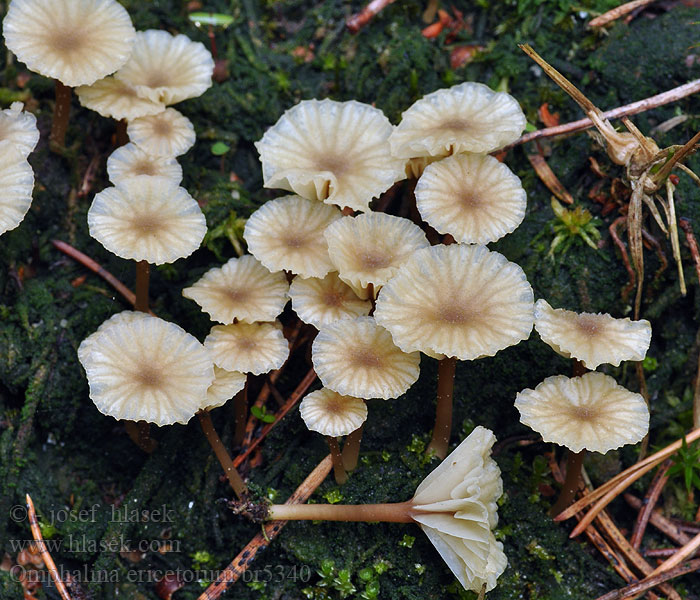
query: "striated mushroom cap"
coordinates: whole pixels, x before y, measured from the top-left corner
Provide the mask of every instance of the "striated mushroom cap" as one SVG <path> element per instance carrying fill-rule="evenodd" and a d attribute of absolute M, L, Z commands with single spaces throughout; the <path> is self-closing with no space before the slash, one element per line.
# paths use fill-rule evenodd
<path fill-rule="evenodd" d="M 464 588 L 478 593 L 485 582 L 487 592 L 495 587 L 497 579 L 505 570 L 507 563 L 502 544 L 496 540 L 491 530 L 498 523 L 497 501 L 503 492 L 500 470 L 490 454 L 495 438 L 492 432 L 479 425 L 436 469 L 429 474 L 417 488 L 413 500 L 413 518 L 421 527 Z"/>
<path fill-rule="evenodd" d="M 118 419 L 142 420 L 162 426 L 177 423 L 186 423 L 199 409 L 214 378 L 214 370 L 210 355 L 196 338 L 174 324 L 144 313 L 126 311 L 109 318 L 97 331 L 82 342 L 78 350 L 78 357 L 86 372 L 90 389 L 90 396 L 100 412 Z"/>
<path fill-rule="evenodd" d="M 282 367 L 289 354 L 288 344 L 280 329 L 274 323 L 236 323 L 227 325 L 219 325 L 212 327 L 210 334 L 205 339 L 204 344 L 211 352 L 215 365 L 229 371 L 236 371 L 258 375 Z"/>
<path fill-rule="evenodd" d="M 201 95 L 211 86 L 214 63 L 212 56 L 202 43 L 193 41 L 183 34 L 172 35 L 166 31 L 158 30 L 137 31 L 132 54 L 128 62 L 115 73 L 115 77 L 134 87 L 138 95 L 154 102 L 170 105 Z"/>
<path fill-rule="evenodd" d="M 367 417 L 367 408 L 364 400 L 348 396 L 344 396 L 326 388 L 322 388 L 307 395 L 302 401 L 299 408 L 301 416 L 309 430 L 318 432 L 324 435 L 336 437 L 346 435 L 358 429 L 365 421 Z"/>
<path fill-rule="evenodd" d="M 302 321 L 310 324 L 319 329 L 324 326 L 339 320 L 368 315 L 371 309 L 371 303 L 358 297 L 350 286 L 341 281 L 336 272 L 331 272 L 322 279 L 314 278 L 302 279 L 297 277 L 291 283 L 289 293 L 293 309 Z"/>
<path fill-rule="evenodd" d="M 0 188 L 3 192 L 0 196 L 0 234 L 13 229 L 19 225 L 24 218 L 31 205 L 34 180 L 34 173 L 29 163 L 21 150 L 12 141 L 4 140 L 0 142 Z"/>
<path fill-rule="evenodd" d="M 571 378 L 561 375 L 548 377 L 534 389 L 526 389 L 517 394 L 515 405 L 521 415 L 521 421 L 542 435 L 543 440 L 560 444 L 577 453 L 585 449 L 603 453 L 626 444 L 637 443 L 647 434 L 649 426 L 649 411 L 643 397 L 622 387 L 611 377 L 599 372 L 589 372 L 580 377 Z"/>
<path fill-rule="evenodd" d="M 246 255 L 239 258 L 233 258 L 220 268 L 214 268 L 208 271 L 193 285 L 184 289 L 182 293 L 184 297 L 195 301 L 206 312 L 210 315 L 212 320 L 225 324 L 233 323 L 235 319 L 250 323 L 257 321 L 273 321 L 282 311 L 288 300 L 289 285 L 284 274 L 280 272 L 272 273 L 262 265 L 252 255 Z"/>
<path fill-rule="evenodd" d="M 340 278 L 359 293 L 371 283 L 377 288 L 382 286 L 397 273 L 411 254 L 419 249 L 428 247 L 429 243 L 423 231 L 408 219 L 377 212 L 373 212 L 352 217 L 344 217 L 329 226 L 324 234 L 327 241 L 330 259 L 337 270 Z"/>
<path fill-rule="evenodd" d="M 114 77 L 110 76 L 99 80 L 88 86 L 79 86 L 74 90 L 82 106 L 94 111 L 107 118 L 132 120 L 139 117 L 156 114 L 166 109 L 164 104 L 139 96 L 133 86 Z"/>
<path fill-rule="evenodd" d="M 148 153 L 154 155 L 174 157 L 185 153 L 194 145 L 196 138 L 194 127 L 190 120 L 173 108 L 168 108 L 159 113 L 134 119 L 128 123 L 127 134 L 132 142 Z"/>
<path fill-rule="evenodd" d="M 515 141 L 526 127 L 526 118 L 517 101 L 507 93 L 493 91 L 482 83 L 466 82 L 449 88 L 437 90 L 423 97 L 402 113 L 402 119 L 390 137 L 391 155 L 405 159 L 411 159 L 419 157 L 439 157 L 466 152 L 479 153 L 489 153 Z"/>
<path fill-rule="evenodd" d="M 178 185 L 182 179 L 182 168 L 174 157 L 150 155 L 133 143 L 129 143 L 116 149 L 107 159 L 107 171 L 110 181 L 116 185 L 140 175 L 165 177 Z"/>
<path fill-rule="evenodd" d="M 54 78 L 71 87 L 90 84 L 112 73 L 124 65 L 131 53 L 136 34 L 127 11 L 116 0 L 12 0 L 3 23 L 3 33 L 7 47 L 31 70 L 47 77 Z"/>
<path fill-rule="evenodd" d="M 535 327 L 541 338 L 557 352 L 567 358 L 573 357 L 581 361 L 585 367 L 592 370 L 605 363 L 617 366 L 624 360 L 638 361 L 643 360 L 649 347 L 651 339 L 651 326 L 648 320 L 633 321 L 628 318 L 615 318 L 606 313 L 578 313 L 562 309 L 553 309 L 545 300 L 541 299 L 535 303 Z"/>
<path fill-rule="evenodd" d="M 20 102 L 13 102 L 9 109 L 2 110 L 0 113 L 0 141 L 8 141 L 14 144 L 25 159 L 34 150 L 38 142 L 40 135 L 37 125 L 36 117 L 32 114 L 23 110 L 24 105 Z"/>
<path fill-rule="evenodd" d="M 338 102 L 326 99 L 303 101 L 286 111 L 255 145 L 260 155 L 263 171 L 264 187 L 289 190 L 305 198 L 368 212 L 370 200 L 388 189 L 395 182 L 404 178 L 404 162 L 391 157 L 387 141 L 393 126 L 379 109 L 356 101 Z"/>
<path fill-rule="evenodd" d="M 418 352 L 406 353 L 395 346 L 389 333 L 384 328 L 378 326 L 372 317 L 360 317 L 353 319 L 344 319 L 321 328 L 312 345 L 312 361 L 317 374 L 324 386 L 343 395 L 361 398 L 396 398 L 405 392 L 418 379 L 420 356 Z"/>
<path fill-rule="evenodd" d="M 453 244 L 448 246 L 439 245 L 416 251 L 404 264 L 398 274 L 383 287 L 377 299 L 375 314 L 377 323 L 389 330 L 396 344 L 405 351 L 419 350 L 466 360 L 495 355 L 498 351 L 528 338 L 533 324 L 534 294 L 522 268 L 498 253 L 490 251 L 485 246 Z"/>
<path fill-rule="evenodd" d="M 317 202 L 292 195 L 269 201 L 251 215 L 247 221 L 243 236 L 247 243 L 249 251 L 266 267 L 272 271 L 287 270 L 303 278 L 312 277 L 323 277 L 334 268 L 328 255 L 328 245 L 322 233 L 331 223 L 341 218 L 341 212 L 334 206 L 322 205 Z"/>
<path fill-rule="evenodd" d="M 215 365 L 214 368 L 214 380 L 207 390 L 205 401 L 202 404 L 201 409 L 210 410 L 224 405 L 230 399 L 240 391 L 244 389 L 247 378 L 245 373 L 231 371 L 227 371 Z"/>
<path fill-rule="evenodd" d="M 526 194 L 518 177 L 505 165 L 489 155 L 459 154 L 428 165 L 417 183 L 415 191 L 417 209 L 425 221 L 442 234 L 451 234 L 458 243 L 484 244 L 497 240 L 516 229 L 524 219 L 526 206 Z"/>
<path fill-rule="evenodd" d="M 123 258 L 146 261 L 156 264 L 167 263 L 188 256 L 198 248 L 206 232 L 206 222 L 199 206 L 186 190 L 167 178 L 142 175 L 128 180 L 117 186 L 108 188 L 97 194 L 88 212 L 89 233 L 110 251 Z"/>

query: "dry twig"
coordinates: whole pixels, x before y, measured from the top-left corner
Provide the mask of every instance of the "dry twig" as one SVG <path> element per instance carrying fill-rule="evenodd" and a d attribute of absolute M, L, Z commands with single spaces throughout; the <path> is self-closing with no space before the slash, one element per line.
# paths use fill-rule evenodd
<path fill-rule="evenodd" d="M 696 570 L 700 568 L 700 559 L 696 559 L 685 564 L 660 574 L 649 577 L 625 587 L 605 594 L 595 600 L 621 600 L 635 596 L 646 591 L 662 582 L 664 582 L 679 576 Z"/>
<path fill-rule="evenodd" d="M 354 34 L 358 32 L 378 13 L 395 0 L 372 0 L 369 4 L 365 6 L 361 12 L 349 18 L 346 22 L 346 26 L 349 31 Z"/>
<path fill-rule="evenodd" d="M 641 546 L 642 539 L 653 510 L 664 486 L 668 479 L 667 473 L 673 462 L 667 459 L 660 467 L 653 479 L 643 501 L 636 520 L 630 540 L 631 545 L 638 551 Z"/>
<path fill-rule="evenodd" d="M 599 16 L 591 20 L 588 24 L 589 29 L 603 26 L 637 9 L 645 6 L 654 2 L 656 0 L 633 0 L 614 8 Z"/>
<path fill-rule="evenodd" d="M 551 192 L 560 200 L 568 204 L 573 204 L 574 200 L 570 193 L 564 187 L 547 163 L 544 157 L 539 150 L 536 152 L 527 152 L 526 155 L 528 160 L 540 179 Z"/>

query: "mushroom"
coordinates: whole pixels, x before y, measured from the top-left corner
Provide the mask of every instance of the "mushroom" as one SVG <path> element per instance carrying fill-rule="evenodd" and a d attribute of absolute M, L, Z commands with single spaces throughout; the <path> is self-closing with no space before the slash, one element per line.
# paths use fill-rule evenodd
<path fill-rule="evenodd" d="M 596 372 L 588 372 L 579 377 L 569 378 L 562 375 L 548 377 L 534 389 L 525 389 L 516 395 L 515 406 L 521 414 L 521 421 L 542 435 L 543 441 L 550 441 L 567 447 L 570 451 L 567 458 L 567 475 L 561 495 L 551 511 L 552 516 L 558 514 L 573 498 L 578 488 L 580 472 L 586 449 L 602 453 L 626 444 L 637 443 L 647 434 L 649 426 L 649 410 L 643 397 L 622 387 L 610 376 Z"/>
<path fill-rule="evenodd" d="M 362 426 L 367 417 L 367 408 L 363 399 L 342 395 L 326 388 L 322 388 L 307 395 L 302 401 L 299 408 L 301 417 L 309 429 L 326 436 L 331 452 L 336 482 L 342 485 L 348 479 L 344 464 L 345 453 L 341 454 L 338 443 L 337 437 L 351 434 Z"/>
<path fill-rule="evenodd" d="M 29 112 L 23 110 L 24 105 L 20 102 L 13 102 L 9 109 L 2 110 L 0 113 L 0 141 L 8 141 L 14 144 L 20 152 L 26 158 L 34 150 L 38 142 L 40 135 L 35 116 Z"/>
<path fill-rule="evenodd" d="M 0 188 L 3 192 L 0 198 L 0 234 L 13 229 L 19 225 L 28 211 L 31 204 L 34 179 L 34 173 L 31 166 L 17 145 L 8 140 L 2 140 L 0 144 Z"/>
<path fill-rule="evenodd" d="M 107 159 L 107 171 L 110 181 L 116 185 L 140 175 L 164 177 L 179 185 L 182 179 L 182 168 L 174 157 L 150 155 L 133 143 L 129 143 L 116 149 Z"/>
<path fill-rule="evenodd" d="M 499 468 L 489 453 L 496 438 L 490 430 L 479 426 L 419 485 L 413 498 L 406 502 L 390 504 L 347 505 L 331 504 L 295 504 L 273 505 L 267 507 L 266 520 L 292 520 L 377 521 L 411 523 L 419 524 L 459 582 L 465 589 L 477 592 L 493 589 L 508 563 L 501 543 L 496 540 L 491 530 L 498 523 L 497 502 L 503 491 Z"/>
<path fill-rule="evenodd" d="M 368 211 L 370 201 L 388 189 L 397 181 L 403 178 L 403 160 L 392 158 L 389 151 L 388 140 L 393 126 L 379 109 L 356 101 L 340 102 L 325 100 L 305 100 L 286 111 L 255 145 L 259 153 L 262 165 L 264 186 L 289 190 L 305 198 L 361 211 Z"/>
<path fill-rule="evenodd" d="M 194 127 L 190 120 L 173 108 L 168 108 L 161 112 L 137 118 L 130 121 L 127 126 L 127 134 L 130 140 L 146 152 L 152 155 L 174 157 L 185 153 L 194 145 L 196 138 Z"/>
<path fill-rule="evenodd" d="M 415 188 L 416 206 L 423 220 L 442 234 L 451 234 L 458 243 L 484 244 L 497 240 L 516 229 L 524 219 L 526 206 L 526 194 L 519 179 L 507 166 L 490 156 L 465 153 L 445 158 L 426 167 Z"/>
<path fill-rule="evenodd" d="M 238 258 L 233 258 L 220 268 L 215 268 L 208 271 L 196 282 L 182 291 L 183 296 L 197 302 L 203 310 L 209 314 L 212 320 L 225 324 L 230 324 L 237 320 L 249 323 L 257 321 L 272 321 L 281 313 L 288 300 L 289 285 L 284 274 L 280 272 L 272 273 L 250 254 Z"/>
<path fill-rule="evenodd" d="M 384 286 L 378 296 L 374 315 L 377 323 L 389 331 L 396 345 L 406 352 L 422 351 L 436 357 L 442 356 L 438 368 L 438 397 L 435 426 L 429 448 L 439 457 L 445 457 L 450 436 L 452 415 L 452 394 L 456 360 L 472 360 L 485 356 L 493 356 L 499 351 L 528 338 L 533 325 L 534 294 L 521 267 L 509 261 L 502 255 L 477 245 L 452 244 L 434 246 L 416 251 L 404 264 L 397 275 Z"/>
<path fill-rule="evenodd" d="M 31 70 L 56 80 L 56 101 L 50 139 L 53 145 L 63 148 L 70 105 L 70 87 L 88 85 L 112 73 L 125 64 L 131 53 L 136 33 L 126 10 L 116 0 L 12 0 L 3 23 L 3 33 L 7 47 Z"/>
<path fill-rule="evenodd" d="M 105 117 L 121 120 L 132 120 L 139 117 L 156 114 L 166 109 L 164 104 L 145 97 L 139 96 L 135 88 L 126 82 L 112 76 L 108 76 L 95 82 L 90 85 L 80 86 L 75 89 L 76 96 L 82 106 L 96 112 Z"/>
<path fill-rule="evenodd" d="M 326 205 L 294 195 L 290 195 L 267 202 L 250 216 L 246 223 L 243 236 L 247 243 L 249 251 L 266 267 L 273 272 L 283 270 L 296 274 L 301 278 L 316 277 L 323 277 L 334 268 L 328 254 L 328 245 L 323 235 L 324 230 L 332 223 L 341 218 L 341 213 L 336 207 Z"/>

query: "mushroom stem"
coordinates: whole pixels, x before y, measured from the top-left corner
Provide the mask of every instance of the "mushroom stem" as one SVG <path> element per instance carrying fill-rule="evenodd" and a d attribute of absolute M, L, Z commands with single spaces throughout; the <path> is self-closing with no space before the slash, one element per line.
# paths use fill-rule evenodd
<path fill-rule="evenodd" d="M 125 430 L 131 439 L 140 449 L 149 454 L 155 450 L 157 443 L 150 435 L 150 423 L 143 421 L 134 422 L 134 421 L 125 420 Z"/>
<path fill-rule="evenodd" d="M 247 377 L 244 388 L 235 395 L 233 400 L 234 404 L 235 431 L 234 436 L 234 444 L 238 446 L 242 445 L 245 437 L 248 412 L 248 399 L 247 395 L 248 383 Z"/>
<path fill-rule="evenodd" d="M 411 501 L 398 503 L 355 505 L 309 504 L 295 504 L 273 505 L 268 507 L 267 520 L 318 520 L 368 522 L 397 522 L 408 523 L 413 522 L 412 514 L 413 506 Z"/>
<path fill-rule="evenodd" d="M 456 361 L 456 357 L 445 357 L 439 361 L 438 368 L 438 381 L 436 415 L 435 424 L 431 441 L 427 449 L 430 454 L 431 450 L 435 455 L 441 459 L 446 458 L 451 433 L 452 421 L 452 402 Z"/>
<path fill-rule="evenodd" d="M 71 88 L 65 85 L 60 80 L 55 80 L 55 102 L 52 122 L 52 126 L 49 139 L 50 143 L 50 148 L 55 151 L 59 151 L 65 148 L 65 137 L 67 129 L 69 117 L 71 97 L 72 95 Z"/>
<path fill-rule="evenodd" d="M 206 437 L 222 467 L 230 484 L 239 500 L 243 501 L 247 498 L 248 490 L 243 480 L 234 465 L 232 460 L 215 429 L 210 415 L 207 410 L 202 410 L 197 413 L 202 429 Z"/>
<path fill-rule="evenodd" d="M 364 423 L 359 428 L 352 432 L 346 437 L 342 452 L 342 459 L 343 465 L 346 471 L 352 471 L 357 467 L 359 455 L 360 446 L 363 433 Z"/>
<path fill-rule="evenodd" d="M 148 312 L 149 308 L 149 282 L 150 266 L 148 262 L 144 260 L 136 262 L 135 307 L 134 305 L 135 311 Z"/>
<path fill-rule="evenodd" d="M 332 436 L 327 436 L 327 440 L 329 445 L 333 464 L 334 474 L 336 482 L 340 485 L 344 484 L 347 480 L 347 474 L 343 464 L 343 458 L 338 443 L 337 438 Z"/>
<path fill-rule="evenodd" d="M 126 119 L 122 119 L 116 122 L 115 131 L 115 142 L 116 147 L 120 147 L 126 145 L 129 141 L 127 133 L 127 123 Z"/>
<path fill-rule="evenodd" d="M 554 517 L 560 513 L 571 504 L 580 486 L 581 472 L 584 458 L 586 454 L 585 449 L 577 453 L 567 450 L 566 475 L 562 490 L 558 499 L 549 512 L 550 516 Z"/>

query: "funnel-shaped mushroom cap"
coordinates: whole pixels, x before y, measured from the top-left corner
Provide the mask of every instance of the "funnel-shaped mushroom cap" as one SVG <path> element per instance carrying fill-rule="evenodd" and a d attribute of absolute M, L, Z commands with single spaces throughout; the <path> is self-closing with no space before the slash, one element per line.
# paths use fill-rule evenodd
<path fill-rule="evenodd" d="M 341 394 L 361 398 L 396 398 L 405 392 L 418 379 L 420 356 L 419 352 L 405 353 L 395 346 L 388 331 L 377 325 L 372 317 L 360 317 L 355 319 L 344 319 L 321 328 L 312 345 L 312 361 L 319 378 L 324 386 Z"/>
<path fill-rule="evenodd" d="M 139 96 L 134 87 L 125 82 L 110 76 L 99 80 L 88 86 L 79 86 L 75 90 L 81 105 L 98 113 L 102 116 L 119 120 L 123 119 L 130 120 L 143 116 L 156 114 L 165 110 L 165 105 Z"/>
<path fill-rule="evenodd" d="M 301 416 L 309 430 L 315 431 L 324 435 L 336 437 L 346 435 L 358 429 L 365 421 L 367 417 L 367 408 L 364 400 L 348 396 L 344 396 L 326 388 L 322 388 L 307 395 L 302 401 L 299 408 Z"/>
<path fill-rule="evenodd" d="M 209 410 L 219 407 L 223 405 L 236 394 L 244 388 L 247 379 L 247 375 L 243 373 L 231 371 L 227 371 L 215 365 L 214 368 L 214 380 L 207 390 L 206 398 L 201 407 L 202 409 Z"/>
<path fill-rule="evenodd" d="M 198 248 L 206 232 L 206 222 L 199 206 L 186 190 L 166 178 L 142 175 L 131 179 L 117 186 L 108 188 L 97 194 L 88 212 L 88 223 L 90 234 L 112 252 L 123 258 L 146 261 L 156 264 L 167 263 L 188 256 Z"/>
<path fill-rule="evenodd" d="M 521 267 L 483 246 L 454 244 L 447 246 L 435 246 L 415 252 L 402 267 L 398 274 L 383 287 L 377 299 L 375 317 L 378 323 L 390 331 L 395 343 L 405 351 L 421 350 L 466 360 L 495 355 L 498 351 L 528 338 L 533 324 L 534 299 L 532 290 Z"/>
<path fill-rule="evenodd" d="M 9 109 L 2 110 L 0 113 L 0 141 L 8 141 L 13 143 L 25 158 L 33 151 L 37 144 L 40 136 L 36 121 L 36 117 L 32 114 L 23 110 L 23 103 L 19 102 L 13 102 Z"/>
<path fill-rule="evenodd" d="M 236 323 L 234 324 L 214 326 L 204 342 L 205 346 L 210 350 L 215 364 L 225 370 L 236 371 L 258 375 L 282 367 L 289 354 L 288 344 L 280 329 L 274 323 Z"/>
<path fill-rule="evenodd" d="M 212 56 L 202 43 L 193 41 L 186 36 L 181 34 L 174 36 L 166 31 L 158 30 L 137 31 L 132 54 L 128 62 L 114 76 L 128 83 L 135 88 L 139 96 L 167 105 L 174 104 L 186 99 L 200 96 L 211 86 L 214 63 Z"/>
<path fill-rule="evenodd" d="M 429 243 L 423 231 L 408 219 L 377 212 L 351 217 L 344 217 L 328 227 L 324 234 L 328 244 L 330 259 L 337 270 L 341 279 L 357 290 L 365 288 L 371 283 L 377 288 L 383 285 L 396 274 L 411 254 L 419 249 L 428 247 Z"/>
<path fill-rule="evenodd" d="M 541 299 L 535 303 L 535 327 L 541 338 L 557 352 L 568 358 L 573 357 L 581 361 L 587 368 L 592 370 L 605 363 L 617 366 L 624 360 L 640 361 L 645 357 L 651 341 L 651 324 L 646 320 L 633 321 L 628 318 L 615 318 L 606 313 L 578 313 L 562 309 L 553 309 L 545 300 Z"/>
<path fill-rule="evenodd" d="M 302 321 L 313 325 L 319 329 L 324 326 L 339 320 L 368 315 L 371 309 L 371 302 L 358 298 L 352 288 L 339 279 L 337 273 L 332 272 L 322 279 L 314 278 L 302 279 L 297 277 L 291 283 L 289 293 L 292 303 L 292 307 Z"/>
<path fill-rule="evenodd" d="M 107 171 L 110 181 L 116 185 L 137 176 L 143 175 L 165 177 L 169 179 L 175 184 L 179 184 L 182 179 L 182 168 L 174 157 L 150 155 L 133 143 L 129 143 L 116 149 L 107 159 Z"/>
<path fill-rule="evenodd" d="M 130 121 L 127 127 L 127 133 L 130 140 L 149 154 L 174 157 L 186 153 L 194 144 L 196 140 L 195 130 L 190 120 L 173 108 L 168 108 L 156 114 L 140 117 Z"/>
<path fill-rule="evenodd" d="M 483 244 L 497 240 L 518 227 L 524 218 L 526 206 L 526 194 L 518 177 L 505 165 L 489 155 L 459 154 L 428 165 L 418 181 L 415 191 L 417 208 L 423 219 L 440 233 L 452 235 L 457 242 Z"/>
<path fill-rule="evenodd" d="M 78 356 L 86 372 L 90 388 L 90 396 L 100 412 L 118 419 L 142 420 L 160 425 L 187 422 L 200 407 L 214 378 L 213 364 L 209 354 L 198 340 L 178 326 L 147 314 L 127 311 L 111 317 L 97 331 L 82 342 L 78 350 Z"/>
<path fill-rule="evenodd" d="M 333 269 L 328 253 L 328 246 L 323 234 L 328 225 L 341 218 L 341 213 L 336 207 L 324 205 L 296 196 L 287 196 L 267 202 L 250 216 L 246 224 L 243 236 L 247 243 L 249 251 L 266 267 L 272 271 L 286 270 L 303 277 L 323 277 Z"/>
<path fill-rule="evenodd" d="M 90 84 L 112 73 L 124 65 L 131 53 L 135 32 L 127 11 L 115 0 L 12 0 L 3 23 L 3 33 L 7 46 L 28 68 L 45 76 L 57 79 L 71 87 Z"/>
<path fill-rule="evenodd" d="M 387 141 L 393 126 L 379 109 L 355 101 L 339 102 L 326 99 L 303 101 L 285 112 L 275 125 L 268 129 L 261 140 L 255 144 L 261 159 L 265 187 L 290 190 L 305 198 L 362 211 L 369 211 L 369 202 L 404 177 L 404 162 L 391 157 Z"/>
<path fill-rule="evenodd" d="M 479 426 L 419 485 L 412 501 L 414 510 L 413 519 L 417 521 L 464 588 L 478 592 L 485 582 L 487 591 L 495 587 L 497 579 L 507 567 L 507 560 L 501 543 L 496 541 L 491 530 L 498 522 L 497 501 L 504 491 L 499 468 L 489 454 L 495 438 L 490 430 Z"/>
<path fill-rule="evenodd" d="M 402 114 L 402 120 L 389 139 L 392 155 L 406 159 L 427 156 L 445 156 L 464 152 L 489 153 L 516 140 L 526 126 L 526 118 L 517 101 L 507 93 L 492 91 L 488 86 L 478 83 L 466 82 L 447 89 L 441 89 L 427 95 L 417 101 Z"/>
<path fill-rule="evenodd" d="M 27 159 L 16 145 L 9 141 L 0 141 L 0 188 L 3 192 L 0 196 L 0 235 L 18 226 L 26 214 L 31 204 L 34 179 L 34 173 Z"/>
<path fill-rule="evenodd" d="M 233 323 L 235 319 L 250 323 L 257 321 L 273 321 L 282 311 L 288 300 L 289 285 L 284 274 L 280 272 L 272 273 L 262 265 L 251 255 L 246 255 L 240 258 L 233 258 L 220 268 L 215 268 L 208 271 L 193 285 L 182 290 L 183 296 L 195 301 L 210 315 L 212 320 L 227 324 Z"/>
<path fill-rule="evenodd" d="M 515 406 L 520 412 L 522 422 L 541 434 L 544 440 L 565 446 L 574 452 L 579 452 L 584 449 L 603 453 L 626 444 L 637 443 L 647 434 L 649 426 L 649 411 L 643 397 L 622 387 L 611 377 L 598 372 L 589 372 L 580 377 L 570 378 L 560 375 L 547 378 L 534 389 L 523 390 L 516 397 Z"/>

